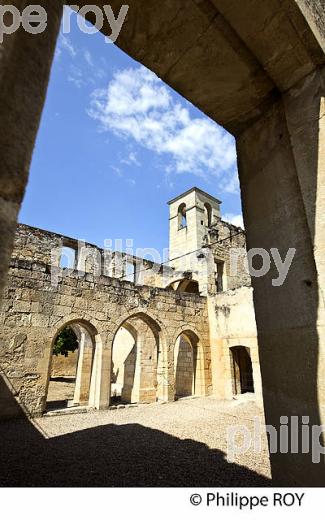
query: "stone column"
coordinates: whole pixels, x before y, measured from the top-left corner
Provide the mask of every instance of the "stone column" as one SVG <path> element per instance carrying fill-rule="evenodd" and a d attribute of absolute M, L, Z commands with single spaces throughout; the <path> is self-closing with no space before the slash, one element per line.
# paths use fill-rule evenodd
<path fill-rule="evenodd" d="M 151 329 L 148 325 L 144 324 L 140 326 L 139 337 L 140 367 L 141 372 L 140 377 L 140 382 L 139 401 L 150 403 L 156 402 L 157 392 L 157 352 L 158 348 L 156 339 Z"/>
<path fill-rule="evenodd" d="M 94 347 L 91 338 L 86 334 L 82 331 L 79 347 L 79 353 L 77 371 L 75 387 L 74 400 L 75 404 L 83 405 L 87 405 L 89 401 L 89 395 L 93 361 Z"/>
<path fill-rule="evenodd" d="M 34 144 L 45 99 L 54 52 L 62 14 L 62 0 L 47 2 L 42 0 L 37 4 L 45 6 L 48 16 L 47 29 L 42 33 L 37 35 L 29 34 L 22 27 L 11 35 L 4 35 L 4 40 L 0 47 L 0 112 L 1 116 L 0 139 L 0 242 L 0 292 L 4 286 L 7 274 L 9 261 L 12 249 L 18 211 L 25 191 Z M 13 0 L 9 3 L 15 6 L 22 13 L 23 9 L 30 3 L 25 0 Z M 10 17 L 5 20 L 9 26 L 11 22 Z"/>
<path fill-rule="evenodd" d="M 322 292 L 324 276 L 325 207 L 324 188 L 325 161 L 324 96 L 324 70 L 306 77 L 302 83 L 293 88 L 259 120 L 244 132 L 237 140 L 239 167 L 248 248 L 263 248 L 269 252 L 271 248 L 277 248 L 283 261 L 290 247 L 297 251 L 283 286 L 272 285 L 279 275 L 273 259 L 268 274 L 260 278 L 253 278 L 254 296 L 266 422 L 279 430 L 281 416 L 287 416 L 290 424 L 292 415 L 298 417 L 301 432 L 301 416 L 308 416 L 310 425 L 325 424 L 325 385 L 324 298 Z M 321 463 L 313 464 L 311 451 L 307 453 L 271 454 L 271 461 L 274 483 L 290 485 L 312 485 L 324 482 L 325 476 L 324 456 L 320 457 Z"/>
<path fill-rule="evenodd" d="M 169 343 L 170 339 L 161 335 L 159 338 L 159 343 L 157 367 L 157 400 L 161 402 L 173 402 L 175 398 L 175 388 L 174 365 L 174 345 Z"/>
<path fill-rule="evenodd" d="M 95 336 L 95 350 L 93 358 L 93 366 L 91 376 L 89 395 L 89 406 L 99 409 L 108 409 L 110 402 L 111 381 L 112 353 L 112 338 L 110 334 L 103 334 Z"/>
<path fill-rule="evenodd" d="M 128 389 L 129 390 L 130 400 L 133 403 L 138 403 L 140 400 L 140 392 L 141 370 L 141 338 L 138 333 L 138 328 L 137 331 L 137 340 L 135 346 L 135 350 L 131 359 L 130 360 L 130 372 L 134 371 L 133 374 L 133 382 L 131 376 Z"/>

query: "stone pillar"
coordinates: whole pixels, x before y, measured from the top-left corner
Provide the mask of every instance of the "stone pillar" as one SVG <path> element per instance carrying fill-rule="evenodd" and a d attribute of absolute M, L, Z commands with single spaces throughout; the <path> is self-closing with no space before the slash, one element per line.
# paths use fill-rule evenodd
<path fill-rule="evenodd" d="M 84 354 L 85 332 L 81 332 L 79 342 L 79 351 L 77 367 L 76 376 L 75 388 L 74 395 L 74 404 L 80 404 L 80 391 L 81 387 L 82 371 L 83 358 Z"/>
<path fill-rule="evenodd" d="M 0 292 L 5 284 L 10 256 L 11 255 L 18 211 L 25 191 L 33 149 L 46 94 L 51 66 L 62 14 L 62 1 L 48 2 L 41 1 L 37 4 L 45 6 L 48 16 L 47 29 L 42 33 L 37 35 L 29 34 L 22 27 L 11 35 L 5 35 L 4 40 L 0 47 L 0 112 L 1 116 L 0 139 L 0 238 L 1 242 L 0 251 Z M 29 2 L 25 0 L 11 0 L 11 4 L 18 8 L 20 14 Z M 5 21 L 10 25 L 10 18 Z"/>
<path fill-rule="evenodd" d="M 82 332 L 79 347 L 79 353 L 77 371 L 75 388 L 74 399 L 74 404 L 84 405 L 88 405 L 89 399 L 90 386 L 92 370 L 93 360 L 94 347 L 91 339 L 88 335 Z"/>
<path fill-rule="evenodd" d="M 285 282 L 280 286 L 273 286 L 271 281 L 278 278 L 278 272 L 273 260 L 268 274 L 260 278 L 253 278 L 254 296 L 266 422 L 279 430 L 281 416 L 287 416 L 290 424 L 292 416 L 298 416 L 301 427 L 301 416 L 308 416 L 310 425 L 325 424 L 325 387 L 324 298 L 322 294 L 324 275 L 325 209 L 324 186 L 325 169 L 324 88 L 324 70 L 306 77 L 302 83 L 293 88 L 259 120 L 245 131 L 237 140 L 239 167 L 248 248 L 278 249 L 283 261 L 290 247 L 296 250 L 295 256 Z M 311 451 L 306 454 L 270 454 L 274 484 L 299 485 L 308 486 L 323 483 L 325 478 L 324 456 L 320 457 L 321 463 L 313 464 Z"/>
<path fill-rule="evenodd" d="M 141 342 L 138 335 L 138 329 L 137 331 L 137 339 L 134 350 L 129 360 L 128 371 L 130 374 L 130 378 L 126 381 L 127 385 L 126 389 L 127 393 L 130 397 L 130 403 L 138 403 L 140 400 L 140 390 L 141 368 L 141 355 L 140 348 Z"/>
<path fill-rule="evenodd" d="M 99 409 L 108 409 L 110 402 L 111 381 L 112 353 L 112 340 L 111 335 L 107 334 L 100 335 L 95 336 L 95 351 L 93 359 L 93 366 L 90 385 L 89 396 L 89 406 Z"/>
<path fill-rule="evenodd" d="M 157 366 L 157 400 L 161 402 L 173 402 L 175 397 L 175 389 L 174 364 L 173 358 L 174 354 L 174 345 L 169 343 L 166 337 L 160 337 L 159 340 L 158 359 Z"/>
<path fill-rule="evenodd" d="M 218 322 L 216 314 L 217 296 L 208 295 L 207 300 L 208 321 L 209 329 L 209 338 L 211 357 L 211 367 L 212 389 L 212 394 L 219 399 L 224 399 L 226 395 L 225 390 L 225 386 L 226 376 L 224 366 L 224 362 L 223 348 L 224 342 L 219 330 L 218 329 Z"/>
<path fill-rule="evenodd" d="M 140 376 L 141 372 L 140 365 L 140 352 L 138 346 L 138 341 L 136 341 L 134 346 L 125 366 L 126 377 L 125 378 L 125 386 L 123 386 L 122 401 L 129 402 L 139 402 L 140 384 Z"/>
<path fill-rule="evenodd" d="M 158 348 L 156 339 L 154 333 L 148 325 L 145 323 L 138 328 L 138 336 L 139 340 L 138 347 L 140 359 L 140 379 L 139 398 L 139 402 L 151 403 L 156 402 L 157 392 L 157 352 Z"/>

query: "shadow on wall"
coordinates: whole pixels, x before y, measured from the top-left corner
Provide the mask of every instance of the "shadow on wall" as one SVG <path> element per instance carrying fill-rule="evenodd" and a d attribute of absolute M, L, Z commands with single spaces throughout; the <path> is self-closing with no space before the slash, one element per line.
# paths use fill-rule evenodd
<path fill-rule="evenodd" d="M 14 396 L 15 392 L 13 388 L 9 389 L 8 383 L 0 373 L 0 401 L 1 419 L 8 419 L 20 417 L 24 418 L 25 414 L 22 408 L 18 403 Z"/>

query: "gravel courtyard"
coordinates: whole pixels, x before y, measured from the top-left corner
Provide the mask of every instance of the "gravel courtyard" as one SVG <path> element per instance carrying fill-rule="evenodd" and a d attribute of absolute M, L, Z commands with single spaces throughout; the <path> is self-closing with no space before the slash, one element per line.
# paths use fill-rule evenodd
<path fill-rule="evenodd" d="M 245 398 L 221 403 L 211 397 L 207 398 L 186 399 L 167 404 L 140 405 L 136 407 L 80 414 L 44 417 L 32 423 L 26 420 L 8 422 L 0 424 L 1 445 L 0 460 L 0 486 L 150 486 L 155 487 L 166 486 L 271 486 L 269 462 L 266 445 L 266 436 L 262 437 L 262 453 L 255 453 L 251 450 L 235 458 L 234 464 L 226 461 L 227 426 L 244 425 L 252 431 L 254 417 L 263 417 L 253 401 Z"/>

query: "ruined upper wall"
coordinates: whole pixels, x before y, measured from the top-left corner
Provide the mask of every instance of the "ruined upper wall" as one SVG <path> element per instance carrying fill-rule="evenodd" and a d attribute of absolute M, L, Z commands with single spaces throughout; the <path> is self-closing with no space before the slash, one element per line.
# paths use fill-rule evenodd
<path fill-rule="evenodd" d="M 241 228 L 236 226 L 221 219 L 218 219 L 209 230 L 206 239 L 207 243 L 211 245 L 212 254 L 216 262 L 222 260 L 224 263 L 226 285 L 225 290 L 232 290 L 244 286 L 251 286 L 251 278 L 245 266 L 246 252 L 246 238 L 245 231 Z"/>
<path fill-rule="evenodd" d="M 49 265 L 51 264 L 51 251 L 57 248 L 63 247 L 64 241 L 64 237 L 55 233 L 50 232 L 22 224 L 18 224 L 15 236 L 14 245 L 12 256 L 13 258 L 38 262 L 43 262 Z M 70 240 L 75 243 L 77 248 L 77 241 Z"/>
<path fill-rule="evenodd" d="M 62 235 L 22 224 L 18 224 L 16 232 L 12 257 L 14 259 L 41 262 L 52 267 L 59 267 L 62 248 L 71 248 L 75 253 L 74 268 L 82 272 L 86 272 L 118 278 L 129 281 L 133 281 L 140 285 L 146 285 L 158 287 L 166 287 L 176 279 L 180 278 L 183 273 L 178 273 L 167 265 L 163 266 L 154 262 L 130 255 L 103 249 L 91 244 L 87 243 Z M 134 265 L 133 273 L 128 271 L 128 266 Z"/>
<path fill-rule="evenodd" d="M 102 249 L 92 244 L 81 242 L 75 239 L 22 224 L 18 224 L 15 238 L 12 259 L 17 260 L 25 260 L 29 262 L 39 262 L 47 265 L 49 269 L 60 268 L 60 256 L 63 248 L 67 247 L 75 251 L 74 267 L 76 271 L 94 274 L 98 277 L 101 275 L 133 282 L 137 284 L 163 288 L 171 285 L 174 281 L 186 278 L 199 280 L 203 288 L 204 282 L 203 278 L 207 275 L 198 273 L 194 270 L 192 276 L 187 266 L 192 266 L 191 262 L 183 262 L 183 270 L 176 270 L 166 264 L 162 265 L 134 256 Z M 227 283 L 224 289 L 233 289 L 245 285 L 250 285 L 250 277 L 244 270 L 243 260 L 238 261 L 238 269 L 235 273 L 231 273 L 231 252 L 235 249 L 241 249 L 245 253 L 245 236 L 241 229 L 218 218 L 209 231 L 205 242 L 211 244 L 211 248 L 214 258 L 225 262 L 225 271 L 227 275 Z M 133 266 L 133 273 L 128 270 L 128 266 Z M 190 255 L 184 260 L 191 260 Z M 215 245 L 216 241 L 221 242 Z"/>

